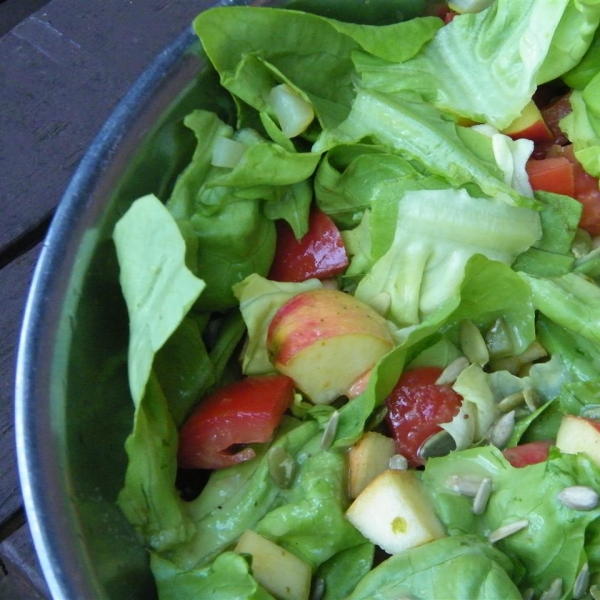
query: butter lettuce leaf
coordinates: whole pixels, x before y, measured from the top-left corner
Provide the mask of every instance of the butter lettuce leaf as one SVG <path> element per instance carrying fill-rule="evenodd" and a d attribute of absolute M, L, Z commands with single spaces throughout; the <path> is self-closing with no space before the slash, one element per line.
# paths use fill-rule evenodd
<path fill-rule="evenodd" d="M 511 579 L 514 568 L 510 561 L 500 552 L 480 538 L 469 535 L 459 535 L 439 539 L 421 546 L 404 551 L 386 560 L 370 572 L 359 584 L 346 600 L 395 600 L 399 598 L 477 598 L 483 600 L 518 600 L 523 597 Z"/>
<path fill-rule="evenodd" d="M 363 86 L 382 92 L 397 94 L 407 90 L 416 91 L 426 100 L 445 112 L 467 118 L 479 123 L 488 123 L 502 130 L 517 118 L 532 96 L 538 84 L 556 78 L 576 65 L 591 43 L 594 31 L 598 24 L 598 2 L 583 3 L 566 0 L 523 0 L 516 3 L 509 0 L 497 0 L 487 9 L 475 14 L 464 14 L 454 18 L 451 23 L 439 30 L 433 40 L 413 58 L 397 65 L 365 54 L 355 53 L 355 60 Z"/>
<path fill-rule="evenodd" d="M 136 200 L 115 227 L 113 235 L 120 267 L 120 283 L 128 309 L 130 324 L 130 338 L 128 354 L 128 367 L 130 391 L 136 407 L 141 401 L 151 370 L 155 354 L 177 328 L 205 287 L 205 283 L 194 275 L 185 264 L 186 249 L 184 240 L 174 219 L 160 201 L 153 194 Z"/>
<path fill-rule="evenodd" d="M 389 297 L 389 310 L 385 315 L 399 327 L 417 325 L 458 291 L 467 261 L 477 253 L 509 265 L 541 237 L 541 231 L 538 213 L 525 208 L 513 207 L 497 199 L 473 198 L 464 190 L 447 189 L 442 191 L 420 191 L 406 192 L 398 201 L 394 237 L 390 249 L 375 263 L 356 288 L 356 297 L 368 303 L 378 295 L 385 294 Z M 379 232 L 372 232 L 372 239 L 380 238 Z M 390 228 L 389 220 L 383 227 Z"/>
<path fill-rule="evenodd" d="M 592 486 L 597 490 L 600 483 L 600 473 L 595 465 L 583 455 L 552 454 L 548 461 L 522 468 L 513 468 L 495 447 L 488 446 L 452 453 L 442 459 L 429 459 L 422 479 L 433 495 L 437 513 L 452 536 L 468 533 L 485 536 L 503 526 L 522 519 L 529 521 L 526 528 L 497 542 L 495 546 L 515 562 L 523 565 L 525 570 L 518 584 L 522 591 L 533 587 L 537 596 L 547 590 L 556 578 L 562 578 L 564 597 L 570 597 L 575 580 L 585 560 L 585 540 L 587 527 L 600 516 L 600 508 L 584 511 L 574 510 L 563 505 L 556 496 L 566 487 L 576 485 Z M 472 499 L 452 491 L 447 484 L 448 478 L 455 475 L 464 476 L 492 477 L 493 491 L 483 515 L 474 515 L 471 506 Z"/>
<path fill-rule="evenodd" d="M 211 565 L 201 568 L 187 571 L 179 568 L 174 564 L 157 554 L 153 554 L 151 558 L 151 567 L 157 586 L 160 600 L 220 600 L 224 598 L 231 600 L 275 600 L 272 596 L 253 579 L 247 558 L 233 552 L 223 552 Z"/>

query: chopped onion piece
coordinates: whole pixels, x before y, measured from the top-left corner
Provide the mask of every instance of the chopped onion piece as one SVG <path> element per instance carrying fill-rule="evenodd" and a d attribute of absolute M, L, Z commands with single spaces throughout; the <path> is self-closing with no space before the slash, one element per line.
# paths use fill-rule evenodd
<path fill-rule="evenodd" d="M 214 142 L 211 163 L 213 166 L 233 169 L 237 166 L 246 150 L 246 145 L 226 137 L 218 137 Z"/>
<path fill-rule="evenodd" d="M 295 92 L 288 84 L 281 84 L 271 89 L 269 99 L 278 120 L 284 136 L 288 138 L 293 138 L 306 130 L 314 118 L 314 113 L 312 105 Z"/>

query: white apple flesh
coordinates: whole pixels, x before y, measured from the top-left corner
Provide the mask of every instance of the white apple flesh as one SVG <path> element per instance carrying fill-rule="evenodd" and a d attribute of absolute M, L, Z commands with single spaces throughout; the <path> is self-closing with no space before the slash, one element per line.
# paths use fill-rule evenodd
<path fill-rule="evenodd" d="M 557 435 L 556 443 L 556 447 L 563 452 L 569 454 L 585 453 L 596 465 L 600 466 L 600 423 L 592 420 L 572 415 L 565 415 L 562 419 Z"/>
<path fill-rule="evenodd" d="M 298 388 L 302 391 L 316 404 L 326 404 L 349 392 L 356 380 L 372 368 L 380 358 L 393 348 L 394 344 L 387 322 L 381 315 L 361 301 L 340 291 L 328 289 L 318 289 L 299 293 L 280 308 L 271 321 L 267 336 L 267 348 L 271 362 L 277 370 L 293 379 Z"/>

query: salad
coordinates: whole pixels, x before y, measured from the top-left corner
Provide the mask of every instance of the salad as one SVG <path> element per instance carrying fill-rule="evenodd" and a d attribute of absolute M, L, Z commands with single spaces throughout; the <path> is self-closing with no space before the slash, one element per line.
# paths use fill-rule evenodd
<path fill-rule="evenodd" d="M 223 6 L 201 13 L 193 23 L 221 90 L 183 120 L 196 149 L 166 196 L 137 198 L 114 228 L 121 284 L 130 319 L 129 382 L 136 413 L 126 448 L 129 462 L 118 504 L 146 545 L 160 599 L 333 600 L 421 598 L 600 598 L 600 189 L 600 0 L 464 0 L 430 6 L 426 15 L 412 18 L 398 0 L 395 21 L 384 25 L 356 24 L 297 10 Z"/>

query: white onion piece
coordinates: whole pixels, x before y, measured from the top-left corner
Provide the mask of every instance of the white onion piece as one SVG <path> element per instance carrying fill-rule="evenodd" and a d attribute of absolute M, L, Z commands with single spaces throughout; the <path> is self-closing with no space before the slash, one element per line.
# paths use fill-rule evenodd
<path fill-rule="evenodd" d="M 226 137 L 217 137 L 213 146 L 211 163 L 213 166 L 233 169 L 237 166 L 246 150 L 246 145 Z"/>
<path fill-rule="evenodd" d="M 314 118 L 314 111 L 312 105 L 295 92 L 288 84 L 281 84 L 271 89 L 269 97 L 270 102 L 279 122 L 283 135 L 288 138 L 293 138 L 306 130 Z"/>

